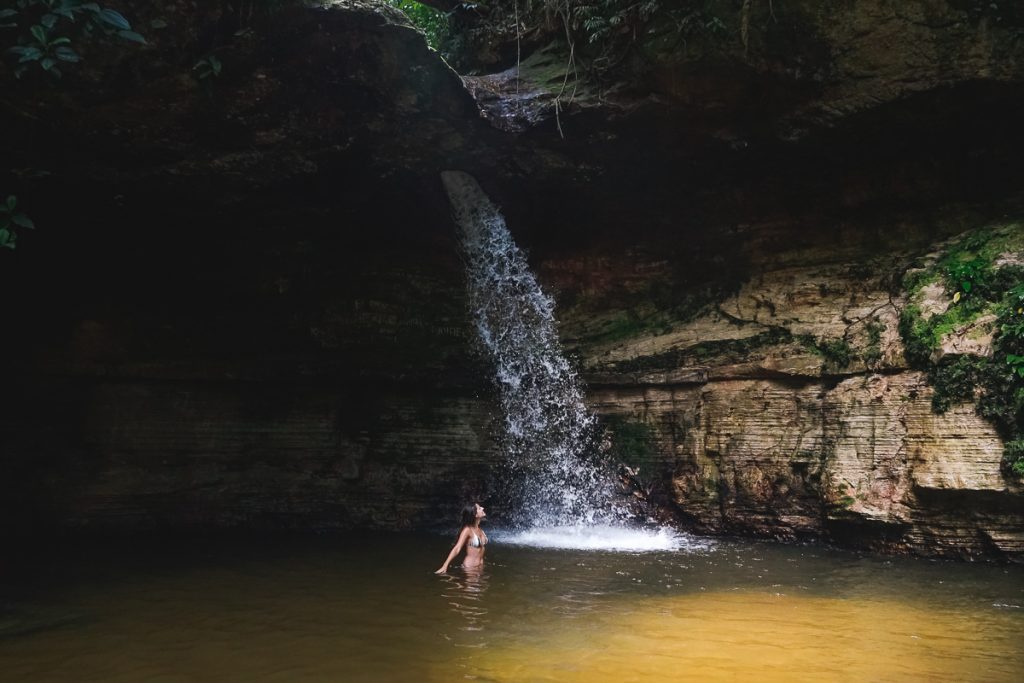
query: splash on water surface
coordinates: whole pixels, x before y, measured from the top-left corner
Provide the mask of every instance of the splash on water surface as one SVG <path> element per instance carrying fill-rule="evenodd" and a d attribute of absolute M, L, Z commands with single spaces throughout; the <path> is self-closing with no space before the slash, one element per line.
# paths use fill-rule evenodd
<path fill-rule="evenodd" d="M 605 525 L 590 526 L 554 527 L 535 527 L 520 531 L 504 531 L 496 530 L 490 535 L 505 544 L 554 549 L 630 552 L 684 551 L 690 552 L 709 549 L 711 542 L 676 532 L 665 527 L 650 529 Z"/>

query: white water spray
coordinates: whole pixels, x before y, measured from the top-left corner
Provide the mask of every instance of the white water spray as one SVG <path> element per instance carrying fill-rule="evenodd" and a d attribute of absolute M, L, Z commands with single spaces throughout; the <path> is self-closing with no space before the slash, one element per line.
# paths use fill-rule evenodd
<path fill-rule="evenodd" d="M 694 552 L 706 550 L 712 547 L 709 541 L 682 534 L 666 527 L 654 529 L 599 525 L 590 527 L 584 526 L 528 529 L 509 533 L 496 530 L 490 536 L 502 544 L 551 549 L 642 553 L 647 552 L 676 551 Z"/>
<path fill-rule="evenodd" d="M 461 229 L 467 260 L 469 298 L 480 340 L 493 361 L 505 423 L 504 448 L 521 516 L 517 521 L 528 527 L 572 526 L 615 523 L 620 516 L 613 503 L 616 487 L 615 475 L 596 461 L 594 418 L 587 412 L 576 374 L 564 356 L 556 332 L 552 299 L 543 292 L 530 271 L 523 252 L 516 246 L 502 216 L 473 178 L 461 172 L 444 172 L 442 178 Z"/>

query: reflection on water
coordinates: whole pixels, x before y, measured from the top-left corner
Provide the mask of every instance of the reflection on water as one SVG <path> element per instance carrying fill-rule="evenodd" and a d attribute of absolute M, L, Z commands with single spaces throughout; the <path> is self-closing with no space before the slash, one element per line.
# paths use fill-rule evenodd
<path fill-rule="evenodd" d="M 1010 628 L 988 617 L 983 610 L 957 613 L 924 609 L 916 605 L 889 601 L 867 601 L 762 593 L 728 592 L 655 598 L 641 602 L 628 611 L 600 615 L 572 630 L 555 631 L 538 647 L 524 648 L 518 644 L 499 643 L 484 655 L 466 662 L 466 667 L 495 680 L 554 680 L 565 681 L 673 679 L 707 681 L 904 681 L 1006 681 L 1019 680 L 1021 660 L 1015 639 L 1021 637 L 1020 624 Z"/>
<path fill-rule="evenodd" d="M 448 600 L 452 611 L 462 617 L 463 623 L 457 627 L 461 634 L 446 634 L 446 638 L 456 646 L 465 647 L 483 647 L 487 645 L 486 640 L 481 640 L 477 632 L 484 631 L 488 613 L 484 599 L 489 580 L 485 565 L 471 568 L 457 568 L 440 577 L 442 584 L 442 596 Z M 467 637 L 465 632 L 469 632 L 474 637 Z"/>
<path fill-rule="evenodd" d="M 168 544 L 147 549 L 90 547 L 31 557 L 8 565 L 0 576 L 0 679 L 16 681 L 325 681 L 446 681 L 462 679 L 501 681 L 1018 681 L 1024 666 L 1024 568 L 881 558 L 819 548 L 722 541 L 688 550 L 634 553 L 550 549 L 492 544 L 483 570 L 434 576 L 437 558 L 448 550 L 448 538 L 411 535 L 378 536 L 373 538 L 333 538 L 296 542 Z"/>

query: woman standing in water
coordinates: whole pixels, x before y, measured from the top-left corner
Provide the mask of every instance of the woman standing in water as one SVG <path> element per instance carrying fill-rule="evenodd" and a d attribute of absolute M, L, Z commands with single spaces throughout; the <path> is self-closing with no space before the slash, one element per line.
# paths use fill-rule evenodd
<path fill-rule="evenodd" d="M 466 554 L 462 565 L 462 569 L 476 569 L 482 567 L 487 537 L 480 527 L 480 523 L 486 516 L 484 508 L 477 503 L 471 503 L 464 507 L 461 514 L 461 529 L 456 543 L 443 564 L 435 573 L 440 574 L 447 572 L 449 565 L 458 554 L 465 548 Z"/>

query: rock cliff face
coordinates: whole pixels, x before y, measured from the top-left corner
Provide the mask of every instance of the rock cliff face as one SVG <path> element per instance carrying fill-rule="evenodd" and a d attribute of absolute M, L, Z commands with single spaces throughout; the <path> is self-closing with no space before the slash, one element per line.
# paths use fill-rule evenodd
<path fill-rule="evenodd" d="M 246 26 L 186 2 L 166 6 L 170 28 L 130 58 L 96 52 L 62 92 L 29 82 L 4 109 L 0 138 L 18 171 L 3 174 L 41 227 L 0 259 L 0 285 L 9 293 L 7 345 L 18 351 L 0 395 L 2 531 L 14 534 L 35 528 L 150 529 L 419 527 L 442 521 L 461 498 L 488 493 L 496 451 L 487 369 L 474 353 L 457 246 L 437 174 L 448 167 L 468 170 L 498 200 L 545 286 L 556 295 L 563 339 L 582 365 L 591 404 L 607 426 L 616 453 L 633 466 L 662 508 L 697 530 L 831 540 L 889 550 L 961 556 L 1020 556 L 1024 548 L 1024 500 L 1018 480 L 1002 468 L 1003 440 L 968 399 L 936 414 L 928 376 L 908 363 L 899 320 L 908 306 L 939 316 L 952 306 L 951 294 L 933 281 L 911 292 L 904 279 L 954 240 L 982 229 L 1021 233 L 1020 174 L 1024 17 L 941 0 L 878 3 L 754 3 L 747 30 L 712 39 L 692 36 L 676 51 L 657 32 L 603 81 L 580 81 L 577 98 L 553 115 L 565 46 L 529 42 L 518 84 L 506 63 L 464 82 L 396 11 L 365 1 L 286 10 L 267 26 Z M 979 316 L 944 336 L 932 361 L 992 353 L 994 320 Z M 188 76 L 192 59 L 212 51 L 221 56 L 225 75 L 211 86 Z M 1018 248 L 998 256 L 1007 268 L 1024 260 Z M 140 22 L 158 11 L 136 2 Z"/>
<path fill-rule="evenodd" d="M 616 438 L 629 444 L 620 453 L 654 495 L 700 529 L 788 538 L 821 537 L 882 549 L 962 556 L 996 553 L 1019 558 L 1024 540 L 1024 488 L 1002 465 L 1004 444 L 993 425 L 978 415 L 970 399 L 939 415 L 932 407 L 933 390 L 925 373 L 908 368 L 898 326 L 909 299 L 899 284 L 905 271 L 928 256 L 943 234 L 940 226 L 930 239 L 907 227 L 886 238 L 864 226 L 804 241 L 773 226 L 751 227 L 744 259 L 750 276 L 725 297 L 712 297 L 700 313 L 680 320 L 678 309 L 608 305 L 607 294 L 592 283 L 617 279 L 594 272 L 600 265 L 613 270 L 614 257 L 588 259 L 590 290 L 564 274 L 579 269 L 575 261 L 544 263 L 543 272 L 560 273 L 564 336 L 573 340 L 590 385 L 589 398 Z M 671 285 L 662 260 L 643 261 L 634 254 L 620 258 L 631 265 L 633 289 L 643 292 Z M 955 353 L 991 354 L 991 337 L 980 339 Z M 1017 223 L 998 229 L 1015 240 L 1024 239 L 1024 229 Z M 947 230 L 960 225 L 951 208 L 945 220 Z M 593 300 L 602 301 L 602 315 L 593 314 Z M 772 234 L 774 247 L 756 235 Z"/>
<path fill-rule="evenodd" d="M 461 261 L 436 171 L 458 161 L 437 154 L 487 129 L 455 73 L 444 65 L 396 10 L 374 4 L 285 10 L 268 26 L 243 27 L 189 2 L 160 7 L 138 2 L 131 18 L 144 27 L 154 15 L 167 19 L 168 29 L 147 31 L 151 44 L 139 52 L 95 52 L 59 86 L 31 81 L 19 86 L 17 106 L 4 110 L 3 143 L 17 169 L 46 170 L 40 178 L 4 175 L 39 227 L 1 259 L 0 278 L 10 296 L 3 328 L 17 359 L 7 363 L 0 397 L 4 471 L 0 479 L 1 530 L 8 533 L 65 527 L 101 531 L 422 527 L 447 518 L 463 499 L 484 492 L 494 449 L 486 378 L 470 350 Z M 214 84 L 189 77 L 192 62 L 212 48 L 225 66 Z"/>

